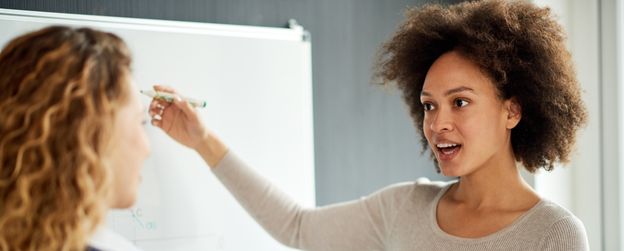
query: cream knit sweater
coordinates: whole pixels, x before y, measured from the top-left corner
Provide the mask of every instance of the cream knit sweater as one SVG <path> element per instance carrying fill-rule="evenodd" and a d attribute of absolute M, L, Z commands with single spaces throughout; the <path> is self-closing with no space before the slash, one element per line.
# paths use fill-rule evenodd
<path fill-rule="evenodd" d="M 521 251 L 534 250 L 559 250 L 572 251 L 589 249 L 585 229 L 581 221 L 568 211 L 555 203 L 543 199 L 511 224 L 495 233 L 479 238 L 463 238 L 450 235 L 439 228 L 435 216 L 436 206 L 440 198 L 453 182 L 411 182 L 392 185 L 361 199 L 317 208 L 303 208 L 261 176 L 255 172 L 230 151 L 213 171 L 218 178 L 262 227 L 283 244 L 297 249 L 327 251 L 406 250 L 517 250 Z"/>

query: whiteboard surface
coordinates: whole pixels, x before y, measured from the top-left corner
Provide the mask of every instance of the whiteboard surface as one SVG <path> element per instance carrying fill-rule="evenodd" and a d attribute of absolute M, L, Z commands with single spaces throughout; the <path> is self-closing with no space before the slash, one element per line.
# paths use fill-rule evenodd
<path fill-rule="evenodd" d="M 257 171 L 272 181 L 304 206 L 315 206 L 314 176 L 311 69 L 310 43 L 301 39 L 304 35 L 301 29 L 269 28 L 79 15 L 0 9 L 0 45 L 21 34 L 51 25 L 86 26 L 115 33 L 125 40 L 133 54 L 133 75 L 140 89 L 149 89 L 154 84 L 164 84 L 178 89 L 181 94 L 208 101 L 208 108 L 199 110 L 203 120 L 214 131 L 241 157 Z M 144 165 L 138 201 L 132 209 L 112 211 L 109 215 L 106 224 L 145 250 L 290 250 L 272 239 L 238 204 L 213 175 L 198 154 L 176 143 L 155 127 L 146 126 L 153 152 Z M 146 106 L 150 99 L 144 98 L 143 102 Z"/>

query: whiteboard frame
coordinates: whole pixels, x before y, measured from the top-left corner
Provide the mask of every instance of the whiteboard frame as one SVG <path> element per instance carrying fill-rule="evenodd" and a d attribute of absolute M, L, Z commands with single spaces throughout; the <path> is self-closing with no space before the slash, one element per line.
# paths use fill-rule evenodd
<path fill-rule="evenodd" d="M 307 41 L 308 34 L 302 27 L 297 25 L 291 28 L 282 28 L 219 24 L 182 21 L 160 20 L 147 19 L 90 15 L 59 13 L 34 11 L 5 9 L 0 8 L 0 19 L 10 18 L 11 20 L 22 21 L 41 22 L 41 19 L 60 20 L 66 25 L 91 26 L 95 25 L 113 28 L 128 28 L 151 31 L 156 31 L 180 33 L 203 34 L 210 35 L 236 37 L 291 41 Z"/>

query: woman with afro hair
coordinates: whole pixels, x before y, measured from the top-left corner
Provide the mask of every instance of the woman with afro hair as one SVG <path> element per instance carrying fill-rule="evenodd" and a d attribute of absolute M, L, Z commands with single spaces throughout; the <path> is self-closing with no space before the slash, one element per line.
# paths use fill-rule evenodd
<path fill-rule="evenodd" d="M 555 164 L 569 161 L 577 130 L 584 125 L 587 116 L 569 53 L 566 49 L 564 34 L 549 10 L 523 1 L 485 0 L 448 6 L 432 5 L 408 10 L 405 21 L 393 37 L 381 49 L 377 75 L 401 89 L 417 130 L 422 134 L 423 147 L 430 150 L 438 169 L 443 175 L 459 177 L 456 181 L 443 182 L 420 181 L 394 184 L 362 199 L 318 208 L 302 208 L 250 168 L 202 124 L 195 110 L 188 104 L 178 100 L 172 105 L 155 99 L 150 106 L 153 123 L 179 142 L 197 151 L 206 161 L 214 173 L 252 216 L 275 238 L 287 246 L 308 250 L 589 250 L 584 224 L 566 209 L 538 195 L 520 176 L 519 169 L 524 168 L 531 172 L 541 168 L 552 170 Z M 176 92 L 172 88 L 156 87 L 162 91 Z"/>

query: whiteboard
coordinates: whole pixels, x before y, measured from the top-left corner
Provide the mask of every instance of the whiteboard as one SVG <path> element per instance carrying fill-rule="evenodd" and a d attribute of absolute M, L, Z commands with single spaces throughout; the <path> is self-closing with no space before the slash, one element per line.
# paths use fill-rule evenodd
<path fill-rule="evenodd" d="M 133 75 L 140 89 L 149 89 L 154 84 L 164 84 L 178 89 L 181 94 L 207 101 L 208 107 L 200 111 L 203 121 L 213 130 L 245 161 L 304 206 L 315 206 L 314 179 L 311 67 L 310 43 L 301 27 L 283 28 L 270 28 L 196 23 L 51 13 L 0 9 L 0 43 L 3 47 L 10 39 L 27 32 L 51 25 L 86 26 L 115 33 L 125 40 L 133 54 Z M 132 209 L 113 211 L 107 218 L 107 224 L 145 250 L 290 250 L 272 239 L 239 205 L 213 175 L 198 154 L 176 143 L 155 127 L 147 126 L 152 152 L 143 169 L 138 201 Z M 143 102 L 146 106 L 150 99 L 144 98 Z"/>

